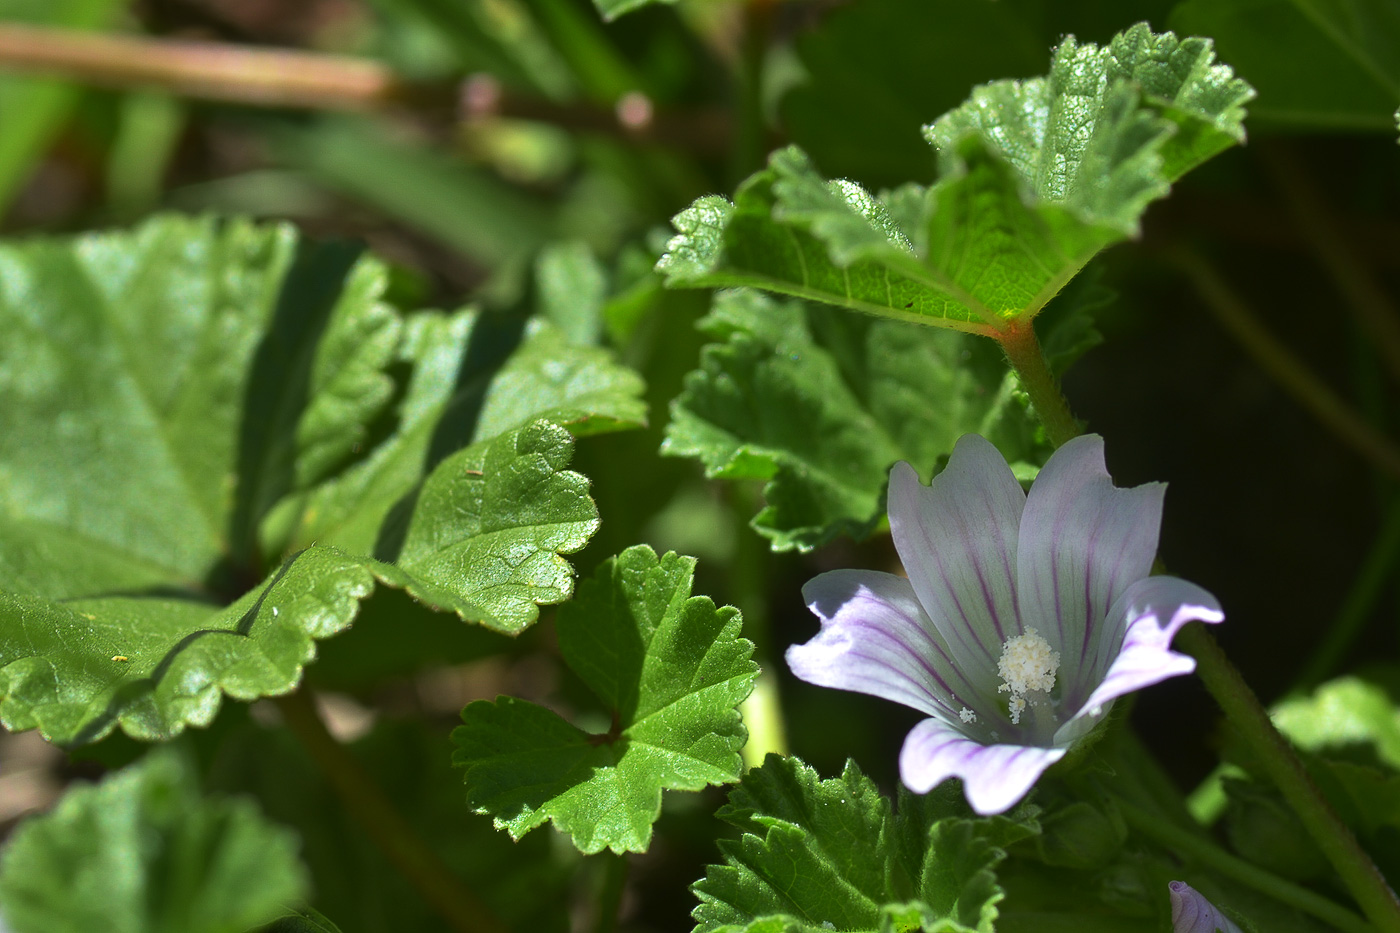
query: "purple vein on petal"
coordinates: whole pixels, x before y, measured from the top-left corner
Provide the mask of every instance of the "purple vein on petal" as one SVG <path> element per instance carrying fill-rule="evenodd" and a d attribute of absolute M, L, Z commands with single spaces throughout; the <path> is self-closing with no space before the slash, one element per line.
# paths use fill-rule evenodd
<path fill-rule="evenodd" d="M 1110 606 L 1128 584 L 1148 573 L 1157 543 L 1164 486 L 1154 483 L 1128 489 L 1115 487 L 1104 465 L 1102 438 L 1088 434 L 1065 444 L 1047 463 L 1031 490 L 1021 525 L 1018 552 L 1018 589 L 1025 618 L 1038 620 L 1054 633 L 1061 654 L 1088 659 L 1098 639 L 1098 630 Z"/>
<path fill-rule="evenodd" d="M 949 657 L 907 579 L 874 571 L 842 570 L 823 574 L 808 582 L 802 591 L 813 613 L 821 620 L 822 628 L 808 643 L 789 647 L 786 658 L 795 675 L 808 682 L 875 695 L 934 714 L 955 716 L 961 702 L 970 702 L 971 687 Z"/>
<path fill-rule="evenodd" d="M 1005 627 L 1016 613 L 1014 539 L 1025 497 L 1000 452 L 983 438 L 969 434 L 959 440 L 944 471 L 925 488 L 909 464 L 899 463 L 891 471 L 889 506 L 892 533 L 914 589 L 955 656 L 961 670 L 974 681 L 993 683 Z M 1004 586 L 994 583 L 997 561 L 1003 573 Z"/>
<path fill-rule="evenodd" d="M 1171 641 L 1180 628 L 1192 621 L 1218 623 L 1225 617 L 1213 595 L 1198 586 L 1175 577 L 1155 576 L 1136 581 L 1126 589 L 1109 612 L 1110 620 L 1124 632 L 1120 647 L 1112 656 L 1100 658 L 1090 673 L 1088 694 L 1081 702 L 1067 694 L 1064 701 L 1069 708 L 1079 707 L 1072 720 L 1091 714 L 1092 710 L 1136 690 L 1194 670 L 1195 660 L 1170 649 Z"/>

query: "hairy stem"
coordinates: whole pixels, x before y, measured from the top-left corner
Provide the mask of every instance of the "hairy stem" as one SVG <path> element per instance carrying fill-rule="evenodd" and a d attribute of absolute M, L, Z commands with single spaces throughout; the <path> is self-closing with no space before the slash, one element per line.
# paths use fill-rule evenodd
<path fill-rule="evenodd" d="M 1001 345 L 1011 366 L 1017 372 L 1052 445 L 1058 447 L 1082 432 L 1082 427 L 1074 417 L 1062 393 L 1058 379 L 1050 369 L 1031 322 L 1013 323 L 993 336 Z"/>
<path fill-rule="evenodd" d="M 1176 645 L 1196 659 L 1198 674 L 1242 738 L 1249 744 L 1259 763 L 1293 809 L 1374 926 L 1384 933 L 1400 933 L 1400 901 L 1359 843 L 1320 792 L 1286 739 L 1277 731 L 1261 703 L 1202 624 L 1192 622 L 1175 637 Z"/>
<path fill-rule="evenodd" d="M 295 693 L 276 699 L 286 724 L 311 756 L 347 809 L 400 873 L 457 933 L 504 933 L 505 928 L 420 838 L 352 754 L 329 733 L 316 708 L 310 690 L 304 686 Z"/>
<path fill-rule="evenodd" d="M 1176 262 L 1192 281 L 1209 309 L 1257 363 L 1324 426 L 1372 463 L 1394 477 L 1400 478 L 1400 448 L 1368 423 L 1314 375 L 1303 362 L 1267 330 L 1253 313 L 1204 259 L 1194 253 L 1182 250 L 1174 255 Z"/>
<path fill-rule="evenodd" d="M 1115 799 L 1116 805 L 1131 829 L 1177 853 L 1198 862 L 1207 869 L 1255 889 L 1282 903 L 1296 908 L 1318 918 L 1340 933 L 1373 933 L 1373 929 L 1364 918 L 1320 895 L 1226 852 L 1208 838 L 1158 818 L 1133 804 L 1121 799 Z"/>

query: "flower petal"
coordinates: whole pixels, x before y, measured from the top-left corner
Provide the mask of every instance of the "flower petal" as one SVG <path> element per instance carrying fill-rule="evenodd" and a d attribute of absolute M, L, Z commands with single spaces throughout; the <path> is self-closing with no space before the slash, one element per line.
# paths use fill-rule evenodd
<path fill-rule="evenodd" d="M 916 793 L 926 793 L 948 777 L 957 776 L 963 779 L 965 794 L 970 805 L 980 816 L 1004 812 L 1024 797 L 1042 773 L 1065 754 L 1065 749 L 1009 745 L 985 745 L 967 737 L 955 726 L 937 719 L 927 719 L 916 725 L 906 738 L 900 754 L 900 772 L 903 783 Z"/>
<path fill-rule="evenodd" d="M 1086 731 L 1115 698 L 1169 678 L 1192 672 L 1196 666 L 1193 658 L 1170 650 L 1170 644 L 1176 632 L 1192 620 L 1216 624 L 1225 618 L 1217 600 L 1201 587 L 1175 577 L 1153 576 L 1136 582 L 1124 592 L 1109 614 L 1103 639 L 1108 646 L 1119 642 L 1121 647 L 1103 672 L 1097 675 L 1099 681 L 1073 718 L 1062 727 L 1055 737 L 1056 744 L 1064 744 Z M 1078 699 L 1067 694 L 1061 699 L 1067 709 L 1074 708 Z M 1120 643 L 1115 630 L 1125 631 Z"/>
<path fill-rule="evenodd" d="M 1032 487 L 1020 526 L 1018 548 L 1018 596 L 1024 625 L 1036 628 L 1061 655 L 1065 691 L 1082 693 L 1086 684 L 1072 681 L 1093 663 L 1099 636 L 1095 631 L 1124 589 L 1149 573 L 1157 548 L 1165 484 L 1154 483 L 1123 490 L 1114 486 L 1105 466 L 1102 437 L 1087 434 L 1065 443 L 1047 462 Z"/>
<path fill-rule="evenodd" d="M 957 672 L 940 637 L 920 605 L 908 579 L 876 571 L 841 570 L 820 574 L 803 587 L 804 599 L 823 624 L 820 632 L 805 644 L 790 646 L 785 656 L 794 675 L 813 684 L 865 693 L 906 705 L 929 714 L 956 717 L 961 707 L 975 703 L 969 683 Z"/>
<path fill-rule="evenodd" d="M 1240 928 L 1230 920 L 1204 897 L 1185 882 L 1173 881 L 1169 883 L 1173 933 L 1241 933 Z"/>
<path fill-rule="evenodd" d="M 1026 498 L 1002 456 L 992 444 L 978 435 L 965 435 L 957 441 L 946 468 L 925 488 L 910 464 L 898 462 L 891 471 L 888 507 L 893 539 L 919 601 L 947 643 L 960 671 L 976 684 L 997 685 L 997 662 L 1005 639 L 1020 632 L 1016 608 L 1016 555 L 1018 528 Z"/>

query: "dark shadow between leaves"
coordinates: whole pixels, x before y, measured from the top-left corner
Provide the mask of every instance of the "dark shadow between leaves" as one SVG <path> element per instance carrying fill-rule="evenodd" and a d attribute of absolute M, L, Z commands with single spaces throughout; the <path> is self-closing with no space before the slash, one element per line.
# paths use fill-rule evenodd
<path fill-rule="evenodd" d="M 522 340 L 526 318 L 519 313 L 483 312 L 472 327 L 455 380 L 453 391 L 435 427 L 427 450 L 419 483 L 396 502 L 381 525 L 373 551 L 374 558 L 395 564 L 402 550 L 423 482 L 444 459 L 472 442 L 475 438 L 487 391 L 496 373 L 510 357 Z"/>
<path fill-rule="evenodd" d="M 249 637 L 254 624 L 268 595 L 286 575 L 293 564 L 305 551 L 301 551 L 289 558 L 265 585 L 254 603 L 240 618 L 234 629 L 203 629 L 188 633 L 170 648 L 147 677 L 124 684 L 113 695 L 103 712 L 77 733 L 69 745 L 76 746 L 89 744 L 101 738 L 119 718 L 123 709 L 152 692 L 174 662 L 184 650 L 197 641 L 207 636 L 222 636 Z"/>
<path fill-rule="evenodd" d="M 315 356 L 330 321 L 331 313 L 364 247 L 346 242 L 314 243 L 299 240 L 294 261 L 284 279 L 269 326 L 253 355 L 246 385 L 237 455 L 238 479 L 228 528 L 229 555 L 212 569 L 205 583 L 211 591 L 231 600 L 255 586 L 261 578 L 261 556 L 257 552 L 257 524 L 276 501 L 292 489 L 295 467 L 297 426 L 310 399 L 310 382 Z"/>

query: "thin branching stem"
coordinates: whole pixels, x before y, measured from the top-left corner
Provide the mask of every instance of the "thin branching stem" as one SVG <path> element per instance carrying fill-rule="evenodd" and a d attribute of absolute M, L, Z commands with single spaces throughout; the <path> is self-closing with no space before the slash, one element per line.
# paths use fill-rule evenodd
<path fill-rule="evenodd" d="M 423 841 L 352 754 L 331 735 L 320 716 L 309 689 L 303 686 L 298 692 L 276 699 L 286 724 L 314 760 L 352 816 L 408 882 L 456 933 L 504 933 L 505 928 Z"/>

